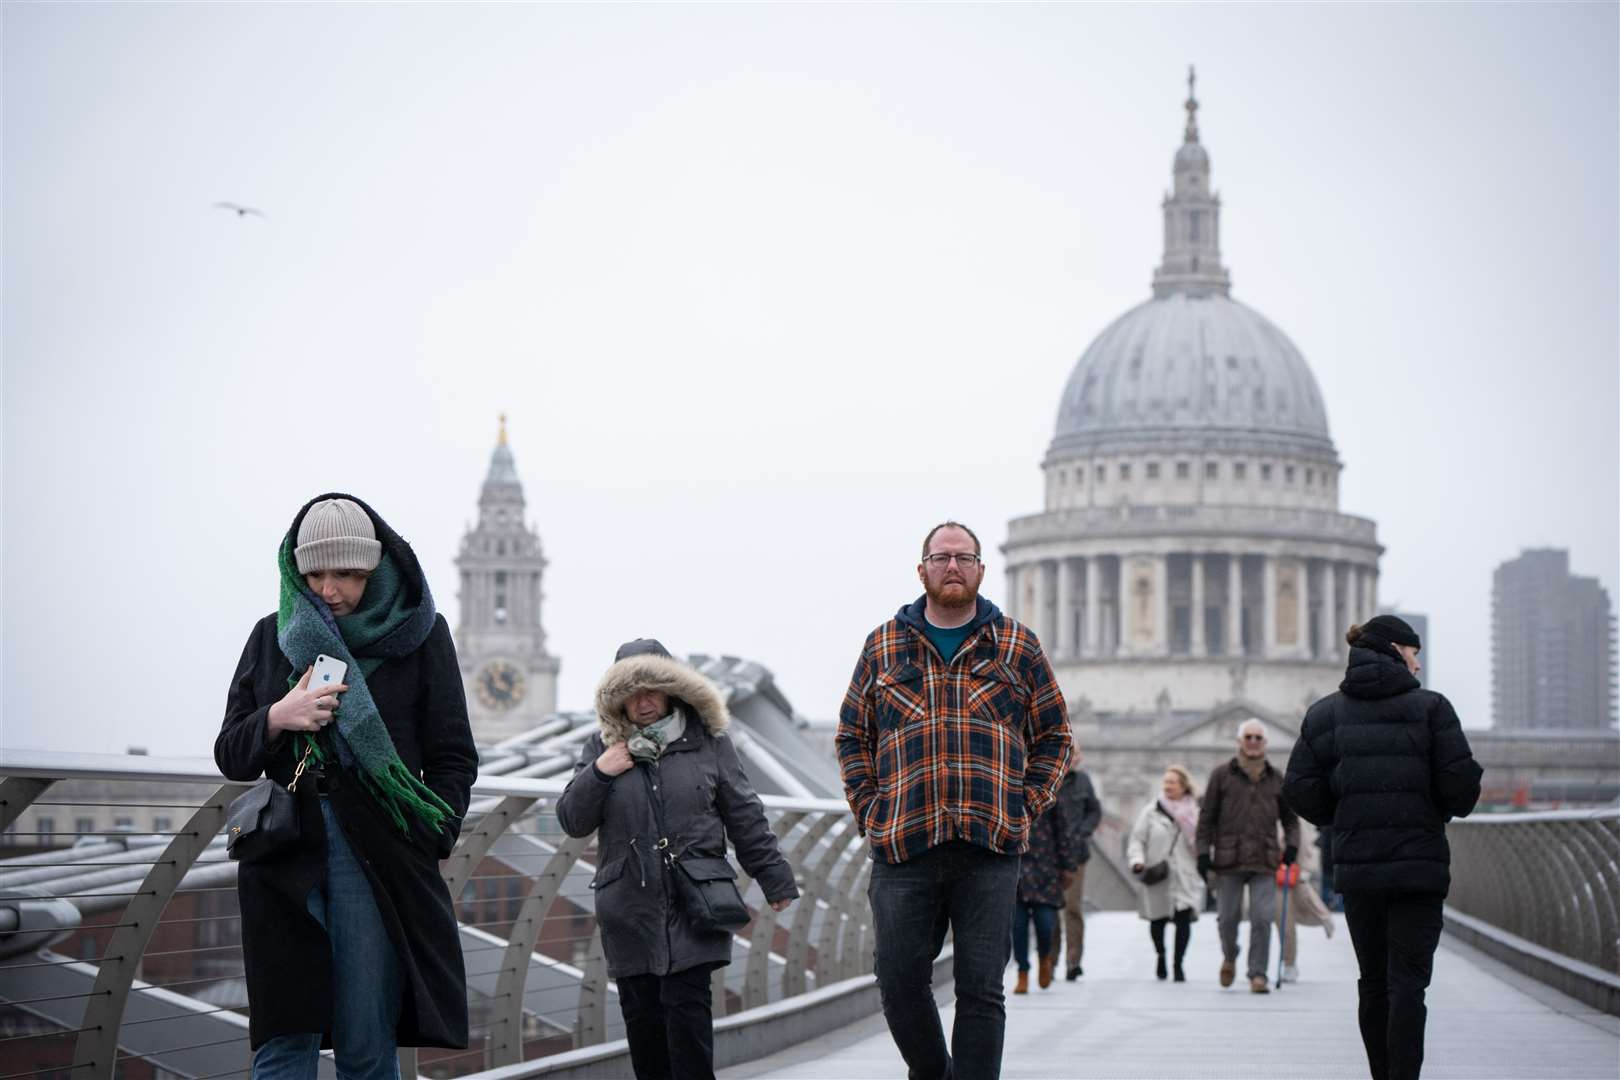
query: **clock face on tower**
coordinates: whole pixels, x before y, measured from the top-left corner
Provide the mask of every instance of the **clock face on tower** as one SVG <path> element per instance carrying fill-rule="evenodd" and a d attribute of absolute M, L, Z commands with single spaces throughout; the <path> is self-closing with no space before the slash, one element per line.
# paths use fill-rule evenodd
<path fill-rule="evenodd" d="M 478 699 L 487 708 L 497 711 L 507 711 L 523 701 L 527 688 L 525 675 L 521 669 L 504 660 L 493 660 L 482 667 L 476 675 L 475 688 Z"/>

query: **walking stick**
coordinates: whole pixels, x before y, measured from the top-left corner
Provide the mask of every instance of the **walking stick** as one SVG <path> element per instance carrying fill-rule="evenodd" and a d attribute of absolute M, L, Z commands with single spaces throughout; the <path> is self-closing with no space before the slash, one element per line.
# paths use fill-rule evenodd
<path fill-rule="evenodd" d="M 1300 871 L 1297 863 L 1280 863 L 1276 872 L 1276 882 L 1283 895 L 1279 939 L 1279 953 L 1276 985 L 1279 991 L 1284 981 L 1283 977 L 1287 937 L 1289 896 L 1293 887 L 1298 883 Z"/>

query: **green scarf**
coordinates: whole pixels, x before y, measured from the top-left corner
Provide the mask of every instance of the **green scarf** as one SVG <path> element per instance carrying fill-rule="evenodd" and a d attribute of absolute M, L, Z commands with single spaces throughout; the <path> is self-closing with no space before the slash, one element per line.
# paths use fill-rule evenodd
<path fill-rule="evenodd" d="M 279 550 L 280 592 L 277 620 L 278 644 L 292 665 L 291 686 L 322 652 L 348 664 L 341 706 L 335 711 L 337 754 L 342 764 L 356 770 L 365 789 L 404 834 L 409 832 L 408 815 L 413 815 L 436 833 L 455 815 L 448 804 L 414 775 L 398 755 L 365 680 L 388 658 L 407 654 L 424 641 L 435 623 L 431 600 L 423 589 L 421 604 L 411 605 L 402 575 L 391 554 L 385 553 L 369 580 L 360 606 L 353 614 L 335 620 L 326 604 L 309 592 L 296 566 L 293 537 L 289 534 Z M 316 759 L 325 763 L 329 756 L 319 740 L 305 733 L 302 738 Z"/>

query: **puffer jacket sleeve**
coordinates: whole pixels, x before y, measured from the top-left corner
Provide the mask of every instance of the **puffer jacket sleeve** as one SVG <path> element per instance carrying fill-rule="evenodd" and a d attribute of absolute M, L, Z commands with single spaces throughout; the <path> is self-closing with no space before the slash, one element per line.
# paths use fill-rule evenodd
<path fill-rule="evenodd" d="M 259 702 L 254 688 L 272 642 L 266 640 L 267 634 L 273 637 L 274 619 L 268 616 L 255 625 L 241 655 L 228 692 L 224 719 L 214 747 L 216 765 L 227 779 L 234 781 L 254 781 L 264 774 L 272 758 L 281 748 L 283 739 L 269 740 L 267 718 L 272 702 Z"/>
<path fill-rule="evenodd" d="M 1322 731 L 1331 717 L 1318 714 L 1314 711 L 1307 716 L 1289 758 L 1282 789 L 1283 800 L 1300 816 L 1318 827 L 1331 825 L 1337 806 L 1337 800 L 1332 790 L 1330 771 L 1332 763 L 1318 756 L 1316 746 L 1331 740 L 1331 732 Z"/>
<path fill-rule="evenodd" d="M 1432 787 L 1437 804 L 1447 819 L 1467 816 L 1474 808 L 1480 796 L 1483 770 L 1474 758 L 1458 717 L 1448 700 L 1437 693 L 1429 714 Z"/>
<path fill-rule="evenodd" d="M 735 850 L 742 869 L 759 883 L 768 902 L 799 897 L 793 870 L 781 853 L 776 836 L 770 829 L 762 803 L 737 754 L 734 741 L 722 735 L 713 740 L 718 764 L 717 805 L 727 836 Z"/>
<path fill-rule="evenodd" d="M 576 763 L 574 776 L 558 800 L 556 811 L 560 825 L 569 836 L 578 837 L 588 836 L 600 827 L 605 803 L 614 778 L 604 778 L 595 767 L 595 760 L 604 751 L 600 734 L 593 734 L 582 746 Z"/>

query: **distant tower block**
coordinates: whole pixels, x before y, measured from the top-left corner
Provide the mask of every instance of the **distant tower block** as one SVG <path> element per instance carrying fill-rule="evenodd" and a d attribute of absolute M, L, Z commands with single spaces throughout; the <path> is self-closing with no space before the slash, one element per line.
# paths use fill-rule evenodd
<path fill-rule="evenodd" d="M 508 442 L 506 416 L 502 413 L 497 443 L 479 496 L 477 524 L 465 533 L 456 562 L 459 573 L 460 620 L 456 639 L 474 735 L 479 744 L 494 743 L 530 729 L 556 710 L 556 688 L 559 660 L 548 653 L 542 621 L 542 577 L 546 564 L 538 532 L 525 523 L 525 499 Z"/>

